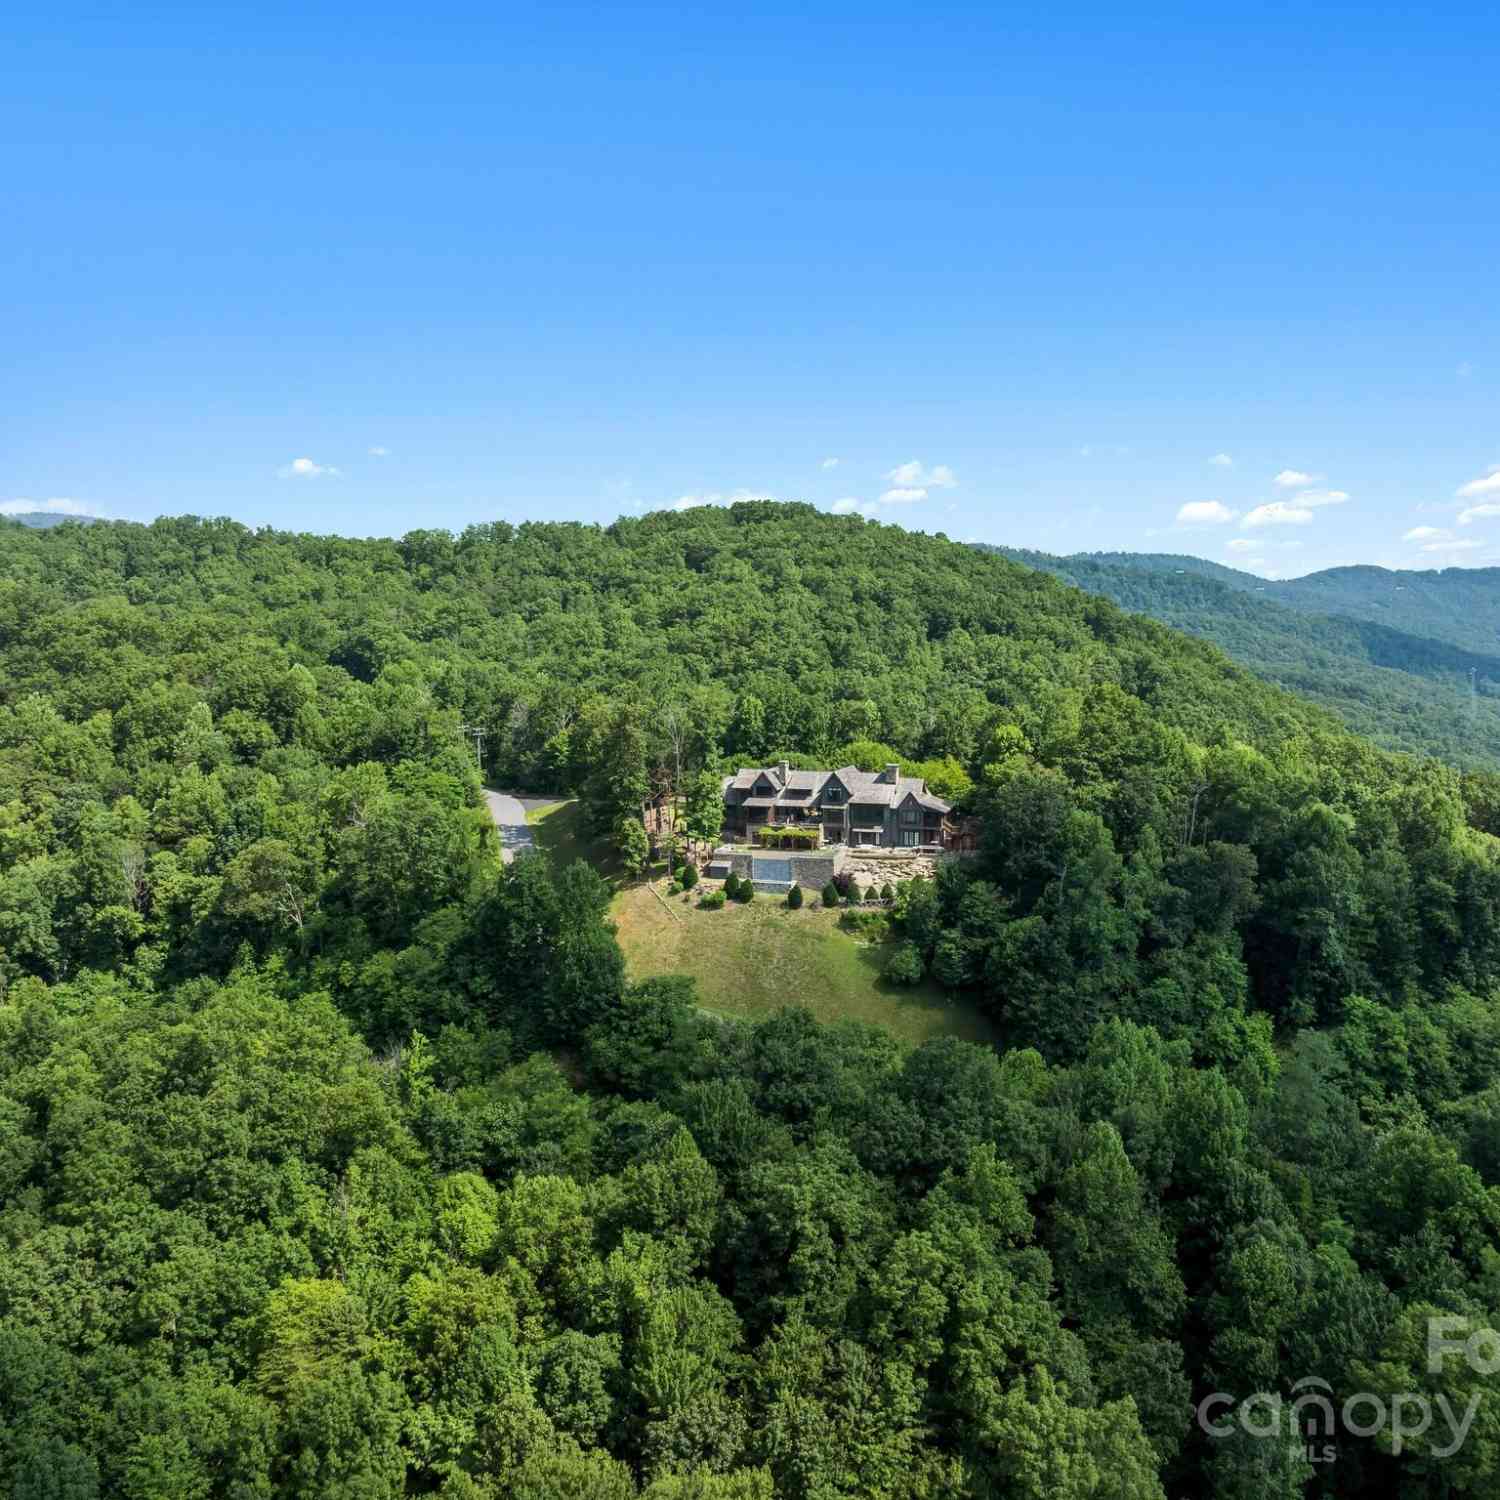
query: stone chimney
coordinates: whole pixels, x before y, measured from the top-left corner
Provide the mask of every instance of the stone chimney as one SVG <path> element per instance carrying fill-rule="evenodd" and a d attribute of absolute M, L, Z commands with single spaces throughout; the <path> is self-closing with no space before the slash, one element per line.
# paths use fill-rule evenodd
<path fill-rule="evenodd" d="M 786 760 L 782 760 L 776 765 L 776 770 L 783 785 L 787 784 L 790 769 L 789 764 Z"/>
<path fill-rule="evenodd" d="M 885 766 L 881 779 L 892 784 L 897 782 L 899 774 L 899 763 L 890 763 Z"/>

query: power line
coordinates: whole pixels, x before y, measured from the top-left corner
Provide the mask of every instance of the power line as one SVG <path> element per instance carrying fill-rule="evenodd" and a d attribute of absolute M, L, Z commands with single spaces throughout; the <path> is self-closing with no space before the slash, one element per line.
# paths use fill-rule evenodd
<path fill-rule="evenodd" d="M 481 726 L 471 725 L 460 725 L 460 731 L 466 735 L 472 735 L 475 741 L 476 761 L 482 773 L 483 767 L 483 743 L 488 731 Z"/>

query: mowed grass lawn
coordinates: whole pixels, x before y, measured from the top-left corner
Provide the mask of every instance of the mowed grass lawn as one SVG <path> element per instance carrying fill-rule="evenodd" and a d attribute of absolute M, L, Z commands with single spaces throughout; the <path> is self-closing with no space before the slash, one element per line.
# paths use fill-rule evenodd
<path fill-rule="evenodd" d="M 532 829 L 536 844 L 559 868 L 582 858 L 613 884 L 618 883 L 620 873 L 617 855 L 607 840 L 595 839 L 587 828 L 582 805 L 577 799 L 561 799 L 539 807 L 527 809 L 527 823 Z"/>
<path fill-rule="evenodd" d="M 700 911 L 693 900 L 666 898 L 670 914 L 657 894 L 663 883 L 627 885 L 616 897 L 611 910 L 632 981 L 664 974 L 687 974 L 696 979 L 702 1005 L 724 1015 L 759 1018 L 791 1003 L 804 1006 L 822 1021 L 853 1019 L 878 1025 L 913 1045 L 946 1034 L 984 1043 L 995 1040 L 990 1024 L 974 1010 L 929 984 L 911 988 L 889 985 L 880 976 L 890 945 L 868 945 L 837 927 L 838 912 L 808 906 L 792 912 L 780 897 L 759 895 L 748 905 L 730 902 L 722 910 Z"/>

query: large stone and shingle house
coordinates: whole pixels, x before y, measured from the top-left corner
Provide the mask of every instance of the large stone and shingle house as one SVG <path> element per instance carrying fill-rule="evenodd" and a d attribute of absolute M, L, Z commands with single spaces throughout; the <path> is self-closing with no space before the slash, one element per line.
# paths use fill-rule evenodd
<path fill-rule="evenodd" d="M 943 847 L 947 841 L 949 803 L 929 792 L 923 779 L 903 776 L 895 764 L 875 774 L 847 766 L 834 770 L 794 770 L 785 761 L 768 768 L 744 768 L 724 780 L 724 837 L 738 842 L 755 838 L 755 829 L 764 826 L 820 827 L 824 843 L 893 848 Z"/>

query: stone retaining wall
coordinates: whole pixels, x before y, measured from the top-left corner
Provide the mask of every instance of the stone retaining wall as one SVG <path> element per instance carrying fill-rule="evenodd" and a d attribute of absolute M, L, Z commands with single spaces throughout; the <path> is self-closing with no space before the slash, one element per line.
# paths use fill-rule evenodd
<path fill-rule="evenodd" d="M 756 858 L 784 860 L 790 864 L 795 882 L 807 890 L 818 891 L 843 868 L 848 850 L 843 846 L 831 846 L 815 853 L 792 853 L 787 851 L 733 852 L 727 858 L 728 869 L 738 878 L 754 877 L 752 861 Z M 757 890 L 786 892 L 787 884 L 780 882 L 755 882 Z"/>

